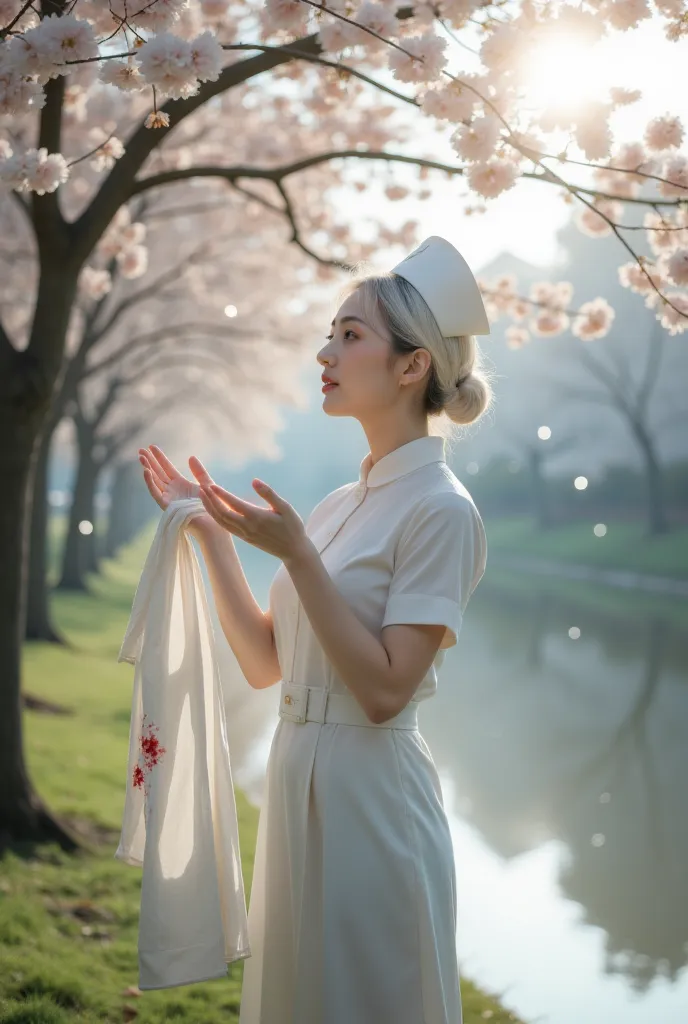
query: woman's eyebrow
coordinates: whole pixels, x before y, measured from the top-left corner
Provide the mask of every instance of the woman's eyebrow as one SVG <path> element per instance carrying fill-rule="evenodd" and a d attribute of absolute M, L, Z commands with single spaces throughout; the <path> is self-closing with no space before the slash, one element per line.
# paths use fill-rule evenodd
<path fill-rule="evenodd" d="M 340 324 L 351 321 L 359 322 L 365 326 L 367 326 L 365 322 L 361 318 L 354 316 L 345 316 L 340 319 Z M 331 326 L 335 326 L 335 320 L 331 321 Z"/>

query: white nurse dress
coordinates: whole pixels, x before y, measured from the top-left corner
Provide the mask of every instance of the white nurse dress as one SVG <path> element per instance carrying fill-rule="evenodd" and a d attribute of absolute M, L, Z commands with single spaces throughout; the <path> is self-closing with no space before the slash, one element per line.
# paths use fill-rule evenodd
<path fill-rule="evenodd" d="M 278 722 L 271 745 L 260 816 L 248 915 L 251 955 L 244 963 L 240 1024 L 462 1024 L 456 945 L 456 882 L 452 843 L 436 768 L 417 724 L 417 705 L 434 694 L 445 650 L 457 642 L 465 607 L 486 566 L 484 526 L 472 499 L 446 463 L 443 438 L 432 435 L 402 445 L 371 465 L 370 452 L 361 462 L 359 480 L 332 491 L 315 508 L 305 526 L 339 592 L 375 636 L 392 623 L 444 624 L 445 634 L 433 665 L 400 715 L 381 724 L 372 724 L 325 656 L 282 563 L 270 586 L 270 603 L 282 676 Z"/>

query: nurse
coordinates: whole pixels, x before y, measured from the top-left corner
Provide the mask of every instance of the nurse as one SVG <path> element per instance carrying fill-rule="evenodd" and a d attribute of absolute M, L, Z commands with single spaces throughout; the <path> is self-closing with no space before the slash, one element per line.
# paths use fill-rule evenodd
<path fill-rule="evenodd" d="M 207 563 L 222 628 L 250 685 L 260 689 L 280 683 L 279 717 L 271 745 L 259 822 L 248 920 L 251 955 L 244 963 L 240 1024 L 462 1024 L 456 945 L 457 913 L 455 862 L 437 769 L 418 725 L 418 705 L 433 696 L 446 650 L 457 643 L 466 606 L 486 567 L 486 540 L 482 521 L 471 496 L 446 463 L 445 445 L 453 424 L 471 424 L 487 410 L 493 396 L 474 336 L 491 332 L 477 282 L 461 254 L 445 239 L 432 235 L 387 274 L 359 276 L 347 283 L 325 344 L 316 357 L 323 367 L 324 413 L 358 419 L 370 445 L 356 479 L 327 494 L 304 523 L 289 502 L 260 480 L 252 484 L 266 506 L 244 501 L 214 483 L 196 458 L 188 460 L 197 483 L 185 479 L 156 446 L 139 450 L 146 481 L 156 501 L 199 495 L 206 511 L 189 522 Z M 239 564 L 232 537 L 237 536 L 279 558 L 266 612 L 257 605 Z"/>

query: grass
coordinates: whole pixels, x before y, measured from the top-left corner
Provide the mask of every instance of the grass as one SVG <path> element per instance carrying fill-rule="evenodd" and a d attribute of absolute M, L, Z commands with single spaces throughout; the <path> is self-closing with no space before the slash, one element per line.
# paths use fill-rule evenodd
<path fill-rule="evenodd" d="M 34 695 L 72 708 L 73 715 L 49 715 L 27 711 L 24 716 L 26 750 L 30 775 L 47 804 L 81 831 L 97 852 L 70 857 L 51 844 L 27 860 L 9 852 L 0 862 L 0 1024 L 72 1024 L 136 1020 L 140 1024 L 171 1021 L 190 1024 L 230 1024 L 238 1019 L 243 961 L 229 965 L 227 978 L 173 989 L 138 992 L 137 942 L 141 871 L 114 859 L 123 806 L 133 668 L 116 662 L 139 573 L 153 533 L 149 528 L 118 557 L 104 564 L 104 575 L 90 578 L 91 595 L 55 593 L 52 604 L 56 623 L 73 645 L 70 650 L 39 642 L 25 645 L 23 659 L 25 689 Z M 463 979 L 464 1024 L 505 1024 L 518 1020 L 493 997 Z M 258 813 L 237 789 L 241 852 L 246 891 L 250 893 Z"/>
<path fill-rule="evenodd" d="M 618 569 L 653 575 L 684 579 L 688 579 L 688 527 L 677 528 L 666 534 L 653 537 L 647 537 L 641 523 L 607 523 L 607 534 L 598 538 L 593 532 L 594 523 L 574 523 L 542 531 L 529 516 L 490 520 L 486 522 L 489 551 L 495 555 L 508 554 L 554 561 L 569 562 L 604 569 Z"/>

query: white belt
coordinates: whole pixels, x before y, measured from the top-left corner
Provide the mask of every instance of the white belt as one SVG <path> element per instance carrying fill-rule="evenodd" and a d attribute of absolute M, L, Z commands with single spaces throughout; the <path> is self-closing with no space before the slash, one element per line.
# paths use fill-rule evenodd
<path fill-rule="evenodd" d="M 332 693 L 320 687 L 315 687 L 282 680 L 281 687 L 279 713 L 280 717 L 296 723 L 311 721 L 327 724 L 334 723 L 377 728 L 418 729 L 417 712 L 419 701 L 410 701 L 399 714 L 381 723 L 375 723 L 370 720 L 354 696 L 349 694 Z"/>

